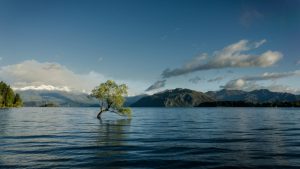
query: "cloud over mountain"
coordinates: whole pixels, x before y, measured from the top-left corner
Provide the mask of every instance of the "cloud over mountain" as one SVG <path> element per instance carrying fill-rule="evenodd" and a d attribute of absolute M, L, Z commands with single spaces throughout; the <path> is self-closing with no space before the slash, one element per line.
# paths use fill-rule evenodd
<path fill-rule="evenodd" d="M 166 80 L 160 80 L 158 81 L 157 81 L 145 90 L 146 91 L 150 91 L 158 89 L 164 87 L 165 85 Z"/>
<path fill-rule="evenodd" d="M 55 91 L 62 91 L 69 92 L 71 91 L 67 86 L 63 87 L 57 87 L 50 85 L 41 85 L 39 86 L 28 86 L 17 88 L 19 87 L 13 87 L 14 90 L 24 91 L 29 90 L 40 90 Z"/>
<path fill-rule="evenodd" d="M 283 55 L 277 51 L 273 51 L 269 50 L 257 55 L 251 54 L 245 52 L 251 52 L 265 43 L 267 41 L 264 39 L 257 42 L 252 42 L 252 43 L 247 40 L 241 40 L 238 42 L 230 45 L 226 47 L 221 50 L 213 52 L 211 56 L 205 53 L 193 59 L 189 62 L 183 65 L 182 67 L 173 69 L 167 69 L 162 72 L 162 78 L 168 78 L 182 75 L 198 71 L 209 70 L 214 69 L 233 68 L 256 67 L 268 67 L 273 65 L 281 59 Z"/>
<path fill-rule="evenodd" d="M 253 90 L 265 88 L 267 88 L 274 91 L 285 92 L 290 92 L 294 93 L 298 91 L 298 89 L 296 89 L 283 85 L 279 85 L 261 86 L 255 82 L 269 80 L 273 80 L 290 77 L 291 76 L 300 76 L 300 70 L 294 70 L 296 71 L 286 72 L 282 72 L 266 73 L 259 75 L 250 76 L 246 76 L 231 80 L 228 82 L 223 86 L 220 87 L 223 88 L 231 90 L 244 90 L 248 91 Z"/>
<path fill-rule="evenodd" d="M 65 66 L 58 63 L 50 62 L 39 62 L 35 60 L 27 60 L 20 63 L 0 67 L 0 75 L 1 79 L 9 83 L 14 89 L 23 90 L 47 90 L 70 91 L 83 92 L 87 93 L 98 84 L 110 79 L 116 80 L 119 83 L 126 83 L 129 87 L 129 95 L 133 95 L 138 93 L 142 91 L 141 86 L 143 86 L 143 83 L 138 81 L 128 80 L 115 79 L 104 75 L 94 71 L 92 71 L 85 73 L 76 73 Z"/>
<path fill-rule="evenodd" d="M 83 91 L 92 88 L 97 82 L 104 81 L 105 77 L 98 73 L 92 71 L 86 74 L 77 74 L 61 64 L 48 62 L 39 62 L 35 60 L 29 60 L 16 64 L 12 65 L 4 66 L 0 68 L 0 76 L 6 81 L 10 83 L 13 87 L 18 88 L 22 88 L 26 87 L 31 86 L 31 88 L 38 88 L 44 85 L 45 86 L 49 85 L 54 86 L 61 89 L 66 88 L 73 90 Z M 87 79 L 90 83 L 85 83 Z"/>

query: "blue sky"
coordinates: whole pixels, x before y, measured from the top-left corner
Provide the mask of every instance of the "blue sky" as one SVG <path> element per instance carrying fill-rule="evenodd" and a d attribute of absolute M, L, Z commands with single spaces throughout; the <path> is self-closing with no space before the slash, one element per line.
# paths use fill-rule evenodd
<path fill-rule="evenodd" d="M 214 1 L 138 0 L 82 1 L 45 0 L 41 1 L 21 0 L 0 0 L 0 79 L 6 81 L 16 88 L 47 86 L 51 86 L 73 90 L 89 91 L 92 87 L 108 79 L 112 79 L 129 85 L 131 94 L 143 93 L 146 89 L 151 93 L 170 88 L 189 88 L 201 91 L 218 90 L 225 88 L 232 89 L 250 90 L 262 88 L 278 91 L 299 92 L 300 45 L 300 1 Z M 186 68 L 185 73 L 168 77 L 161 76 L 166 69 L 173 70 Z M 234 44 L 240 45 L 230 53 L 223 50 Z M 271 51 L 264 62 L 257 63 L 267 51 Z M 270 63 L 266 63 L 270 58 L 275 60 Z M 258 47 L 254 47 L 258 42 L 262 42 Z M 187 66 L 190 62 L 194 63 L 191 67 Z"/>

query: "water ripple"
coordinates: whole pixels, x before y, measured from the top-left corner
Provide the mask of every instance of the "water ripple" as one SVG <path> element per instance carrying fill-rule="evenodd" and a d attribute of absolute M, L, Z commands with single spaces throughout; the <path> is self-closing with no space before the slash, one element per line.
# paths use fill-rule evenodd
<path fill-rule="evenodd" d="M 182 109 L 170 108 L 166 109 L 154 108 L 137 108 L 133 110 L 133 116 L 131 120 L 118 117 L 113 114 L 105 114 L 102 121 L 95 118 L 98 110 L 94 108 L 23 108 L 19 109 L 0 109 L 0 168 L 78 168 L 167 168 L 268 168 L 300 168 L 300 124 L 297 119 L 300 119 L 299 109 L 245 108 L 230 108 L 222 109 L 218 108 Z"/>

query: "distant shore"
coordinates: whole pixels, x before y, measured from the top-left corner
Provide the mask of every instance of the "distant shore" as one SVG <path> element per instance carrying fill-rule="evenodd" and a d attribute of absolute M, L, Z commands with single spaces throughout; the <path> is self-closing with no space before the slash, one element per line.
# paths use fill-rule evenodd
<path fill-rule="evenodd" d="M 300 107 L 300 101 L 294 102 L 273 102 L 257 103 L 253 103 L 241 101 L 219 101 L 215 102 L 208 102 L 202 103 L 198 106 L 196 107 Z"/>

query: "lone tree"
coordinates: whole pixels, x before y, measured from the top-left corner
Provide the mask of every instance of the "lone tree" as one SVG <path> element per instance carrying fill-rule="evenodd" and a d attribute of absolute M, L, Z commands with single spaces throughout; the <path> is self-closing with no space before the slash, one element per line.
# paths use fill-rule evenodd
<path fill-rule="evenodd" d="M 124 96 L 128 95 L 127 94 L 128 87 L 124 84 L 118 85 L 112 80 L 108 80 L 104 83 L 101 83 L 99 86 L 95 87 L 92 91 L 91 96 L 96 97 L 100 102 L 100 111 L 97 116 L 98 119 L 100 119 L 102 113 L 108 111 L 124 116 L 130 116 L 131 114 L 131 109 L 129 108 L 123 107 L 125 100 Z"/>

